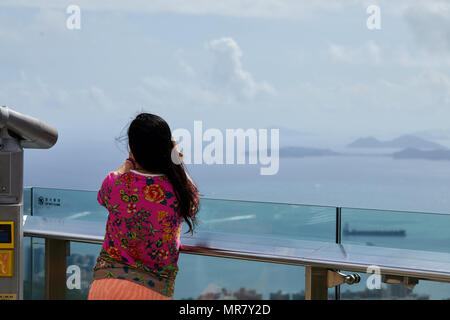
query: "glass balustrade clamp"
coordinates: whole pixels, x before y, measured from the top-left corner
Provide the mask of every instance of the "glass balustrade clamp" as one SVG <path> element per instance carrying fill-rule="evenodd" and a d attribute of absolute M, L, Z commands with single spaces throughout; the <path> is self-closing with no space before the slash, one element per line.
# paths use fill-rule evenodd
<path fill-rule="evenodd" d="M 355 284 L 360 282 L 361 278 L 357 273 L 347 275 L 343 273 L 336 270 L 327 270 L 327 287 L 330 288 L 340 285 L 345 283 L 350 285 Z"/>
<path fill-rule="evenodd" d="M 328 269 L 324 267 L 311 266 L 307 266 L 305 274 L 305 300 L 328 300 L 328 289 L 330 288 L 337 287 L 345 283 L 350 285 L 354 284 L 359 283 L 361 278 L 357 273 L 353 274 L 347 275 L 334 269 Z"/>

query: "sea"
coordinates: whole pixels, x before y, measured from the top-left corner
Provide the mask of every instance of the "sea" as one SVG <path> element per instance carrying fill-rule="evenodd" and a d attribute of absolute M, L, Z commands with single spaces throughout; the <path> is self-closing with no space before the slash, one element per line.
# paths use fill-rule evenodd
<path fill-rule="evenodd" d="M 367 230 L 406 230 L 406 237 L 378 236 L 342 236 L 342 243 L 427 251 L 450 252 L 450 161 L 437 161 L 413 159 L 394 159 L 388 156 L 373 155 L 331 156 L 295 158 L 281 158 L 278 174 L 270 176 L 260 175 L 260 165 L 188 165 L 188 172 L 199 187 L 202 197 L 198 230 L 324 241 L 335 242 L 335 219 L 336 207 L 342 207 L 342 225 L 347 224 L 350 229 Z M 283 296 L 292 299 L 303 293 L 305 281 L 305 267 L 292 266 L 181 254 L 179 262 L 180 270 L 177 279 L 174 299 L 195 299 L 202 297 L 230 298 L 240 290 L 252 297 L 260 295 L 264 300 Z M 33 202 L 43 198 L 44 204 L 33 203 L 33 214 L 84 220 L 106 221 L 106 212 L 96 204 L 96 190 L 82 191 L 34 188 Z M 393 290 L 391 285 L 383 284 L 377 297 L 413 299 L 423 298 L 450 299 L 450 284 L 420 280 L 412 291 Z M 341 292 L 350 291 L 362 297 L 367 290 L 366 281 L 369 275 L 363 275 L 360 284 L 341 286 Z M 86 244 L 72 244 L 72 253 L 96 256 L 100 247 Z M 89 266 L 82 271 L 89 274 Z"/>

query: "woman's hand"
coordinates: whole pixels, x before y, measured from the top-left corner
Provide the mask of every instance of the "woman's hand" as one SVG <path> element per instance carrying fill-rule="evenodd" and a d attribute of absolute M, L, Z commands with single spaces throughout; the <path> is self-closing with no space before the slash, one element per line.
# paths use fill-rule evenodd
<path fill-rule="evenodd" d="M 178 165 L 182 163 L 183 161 L 183 153 L 180 152 L 178 148 L 177 143 L 174 139 L 173 141 L 172 139 L 173 147 L 171 155 L 172 162 Z"/>

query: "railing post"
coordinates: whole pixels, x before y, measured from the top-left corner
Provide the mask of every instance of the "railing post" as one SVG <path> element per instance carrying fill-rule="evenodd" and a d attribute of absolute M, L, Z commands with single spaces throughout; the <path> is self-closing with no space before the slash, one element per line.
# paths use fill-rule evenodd
<path fill-rule="evenodd" d="M 341 218 L 342 216 L 341 211 L 342 213 L 341 207 L 336 207 L 336 238 L 335 240 L 336 244 L 341 244 L 342 226 Z M 340 300 L 340 287 L 339 285 L 335 287 L 335 300 Z"/>
<path fill-rule="evenodd" d="M 342 223 L 341 220 L 341 216 L 342 208 L 340 207 L 336 207 L 336 229 L 335 242 L 338 244 L 342 243 L 341 242 L 341 233 L 342 235 L 341 227 Z"/>
<path fill-rule="evenodd" d="M 305 298 L 307 300 L 328 300 L 328 269 L 324 268 L 308 266 L 306 267 Z"/>
<path fill-rule="evenodd" d="M 46 238 L 45 241 L 45 300 L 66 300 L 66 258 L 69 254 L 68 250 L 69 246 L 69 242 L 65 240 L 62 240 Z"/>

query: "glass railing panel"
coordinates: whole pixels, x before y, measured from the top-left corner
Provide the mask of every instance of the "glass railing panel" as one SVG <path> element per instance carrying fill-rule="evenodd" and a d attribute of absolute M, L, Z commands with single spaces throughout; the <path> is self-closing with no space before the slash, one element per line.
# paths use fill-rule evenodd
<path fill-rule="evenodd" d="M 450 252 L 450 219 L 450 215 L 446 214 L 433 214 L 425 213 L 362 209 L 342 208 L 342 244 L 356 244 L 372 246 L 440 252 Z"/>
<path fill-rule="evenodd" d="M 184 254 L 180 254 L 179 265 L 180 270 L 176 282 L 174 299 L 206 299 L 210 300 L 219 299 L 265 299 L 300 300 L 304 299 L 305 272 L 303 267 L 230 259 Z M 96 245 L 76 243 L 71 242 L 71 255 L 67 259 L 67 268 L 72 271 L 67 274 L 67 284 L 66 296 L 68 300 L 87 299 L 90 285 L 92 281 L 92 271 L 100 246 Z M 40 296 L 35 293 L 34 297 L 40 297 L 43 293 L 43 277 L 39 275 L 40 282 L 35 281 L 34 285 L 40 288 Z M 75 281 L 75 272 L 79 272 L 80 282 Z"/>
<path fill-rule="evenodd" d="M 198 231 L 204 231 L 234 233 L 295 239 L 315 240 L 335 242 L 335 229 L 336 209 L 332 207 L 277 203 L 224 200 L 210 199 L 203 198 L 201 201 L 201 207 L 198 216 L 199 222 Z"/>
<path fill-rule="evenodd" d="M 450 235 L 448 231 L 450 227 L 450 215 L 442 214 L 364 209 L 342 208 L 342 244 L 350 244 L 405 249 L 450 253 Z M 450 299 L 450 284 L 431 281 L 418 280 L 420 281 L 412 290 L 400 284 L 391 284 L 381 283 L 380 289 L 370 289 L 371 285 L 367 285 L 367 281 L 371 275 L 367 274 L 360 274 L 362 279 L 359 284 L 341 287 L 341 299 Z"/>
<path fill-rule="evenodd" d="M 107 215 L 107 211 L 97 203 L 97 192 L 91 191 L 86 191 L 62 189 L 40 188 L 32 187 L 32 214 L 36 216 L 43 216 L 56 218 L 71 219 L 94 221 L 106 221 Z"/>
<path fill-rule="evenodd" d="M 28 237 L 24 237 L 23 240 L 23 272 L 24 270 L 23 279 L 23 296 L 25 300 L 27 300 L 31 299 L 32 295 L 31 296 L 32 285 L 31 281 L 32 277 L 32 246 L 31 244 L 32 238 Z"/>
<path fill-rule="evenodd" d="M 32 276 L 31 277 L 32 267 L 32 252 L 31 237 L 24 237 L 23 242 L 23 254 L 24 276 L 23 281 L 24 279 L 23 285 L 24 299 L 28 300 L 31 299 L 31 294 L 32 286 L 31 282 Z M 24 188 L 23 193 L 23 215 L 31 215 L 31 188 Z"/>
<path fill-rule="evenodd" d="M 30 269 L 30 279 L 24 281 L 24 299 L 35 300 L 41 300 L 45 299 L 45 239 L 39 238 L 34 238 L 26 237 L 30 240 L 31 244 L 30 251 L 31 249 L 31 254 L 29 259 L 25 258 L 24 264 L 26 269 L 27 263 Z"/>
<path fill-rule="evenodd" d="M 66 300 L 83 300 L 87 299 L 90 286 L 93 280 L 93 267 L 95 266 L 97 257 L 102 245 L 71 242 L 70 245 L 70 256 L 67 257 L 66 262 L 68 273 L 67 272 L 66 291 Z"/>
<path fill-rule="evenodd" d="M 200 211 L 198 215 L 200 223 L 197 230 L 262 235 L 300 239 L 328 241 L 335 241 L 335 208 L 331 207 L 310 206 L 287 204 L 207 199 L 202 198 Z M 92 191 L 65 190 L 45 188 L 32 188 L 32 202 L 30 206 L 33 215 L 57 218 L 96 221 L 106 221 L 107 211 L 97 203 L 97 193 Z M 88 287 L 92 280 L 92 271 L 100 246 L 76 243 L 71 243 L 71 254 L 67 259 L 67 266 L 77 265 L 81 273 L 81 289 L 67 288 L 67 299 L 82 299 L 87 297 Z M 34 238 L 31 250 L 32 267 L 31 272 L 32 278 L 30 290 L 32 299 L 44 299 L 44 266 L 43 255 L 45 244 L 43 239 Z M 245 266 L 254 264 L 260 269 L 260 274 L 276 274 L 277 268 L 285 268 L 289 271 L 290 266 L 282 266 L 278 265 L 268 266 L 254 262 L 245 262 Z M 297 291 L 290 290 L 290 298 L 297 297 L 300 291 L 304 289 L 304 273 L 299 276 L 295 287 Z M 266 299 L 270 299 L 270 293 L 277 297 L 277 292 L 282 296 L 284 295 L 273 288 L 255 286 L 255 290 L 257 289 L 264 293 Z M 226 259 L 224 266 L 229 266 L 229 270 L 236 270 L 233 266 L 244 262 Z M 188 276 L 185 281 L 180 279 L 180 288 L 192 286 Z M 195 268 L 190 270 L 191 266 L 196 265 L 187 262 L 185 270 L 189 270 L 187 274 L 196 272 Z M 221 274 L 226 273 L 228 269 L 221 267 Z M 252 274 L 250 266 L 244 273 Z M 187 255 L 185 259 L 195 259 L 194 256 Z M 208 258 L 216 262 L 218 258 Z M 207 257 L 195 257 L 200 260 Z M 231 285 L 232 290 L 238 290 Z M 184 295 L 180 293 L 179 298 Z M 229 277 L 232 278 L 232 272 Z M 335 292 L 330 290 L 331 294 Z"/>
<path fill-rule="evenodd" d="M 227 299 L 298 300 L 303 300 L 305 296 L 304 288 L 305 278 L 305 268 L 297 266 L 231 259 L 202 256 L 187 254 L 180 254 L 179 265 L 180 270 L 176 282 L 174 299 L 199 299 L 216 300 Z"/>
<path fill-rule="evenodd" d="M 92 283 L 93 268 L 95 264 L 98 253 L 100 250 L 100 245 L 70 242 L 70 254 L 66 259 L 66 300 L 82 300 L 87 299 L 90 284 Z M 31 279 L 24 282 L 24 299 L 29 300 L 38 300 L 45 299 L 45 239 L 41 238 L 32 238 L 32 250 L 33 252 L 31 262 L 25 259 L 25 269 L 30 268 Z"/>
<path fill-rule="evenodd" d="M 305 271 L 303 267 L 288 265 L 212 257 L 194 255 L 190 254 L 180 254 L 179 265 L 180 270 L 176 282 L 174 299 L 205 299 L 209 300 L 220 299 L 231 299 L 296 300 L 303 300 L 305 296 Z M 85 244 L 71 242 L 70 249 L 71 251 L 67 261 L 66 300 L 82 300 L 87 299 L 90 285 L 92 281 L 92 271 L 101 245 Z M 27 299 L 44 299 L 44 256 L 45 240 L 34 238 L 34 251 L 32 293 L 27 295 Z M 329 290 L 330 299 L 334 299 L 334 290 Z"/>
<path fill-rule="evenodd" d="M 23 197 L 24 215 L 31 215 L 31 188 L 24 188 L 23 191 Z"/>
<path fill-rule="evenodd" d="M 247 234 L 253 234 L 311 240 L 330 241 L 335 241 L 335 207 L 313 206 L 290 204 L 242 201 L 210 199 L 202 198 L 198 217 L 199 223 L 198 230 Z M 65 190 L 44 188 L 32 188 L 32 209 L 33 215 L 69 219 L 75 219 L 95 221 L 106 221 L 108 212 L 97 203 L 97 193 L 92 191 Z M 188 230 L 186 225 L 183 230 Z"/>
<path fill-rule="evenodd" d="M 106 222 L 108 213 L 105 208 L 100 206 L 97 201 L 97 192 L 75 190 L 32 187 L 31 192 L 31 214 L 34 216 L 42 216 L 61 219 Z M 76 264 L 80 269 L 81 278 L 80 282 L 81 288 L 79 289 L 74 288 L 69 285 L 66 291 L 68 299 L 84 299 L 87 294 L 88 286 L 92 281 L 92 269 L 99 251 L 100 246 L 78 243 L 71 243 L 71 255 L 67 258 L 66 263 L 67 267 Z M 44 264 L 45 240 L 38 238 L 33 238 L 32 247 L 31 251 L 32 255 L 31 280 L 30 285 L 31 299 L 44 299 L 44 277 L 45 273 Z M 70 272 L 66 277 L 70 278 Z M 69 268 L 69 271 L 75 272 Z"/>

